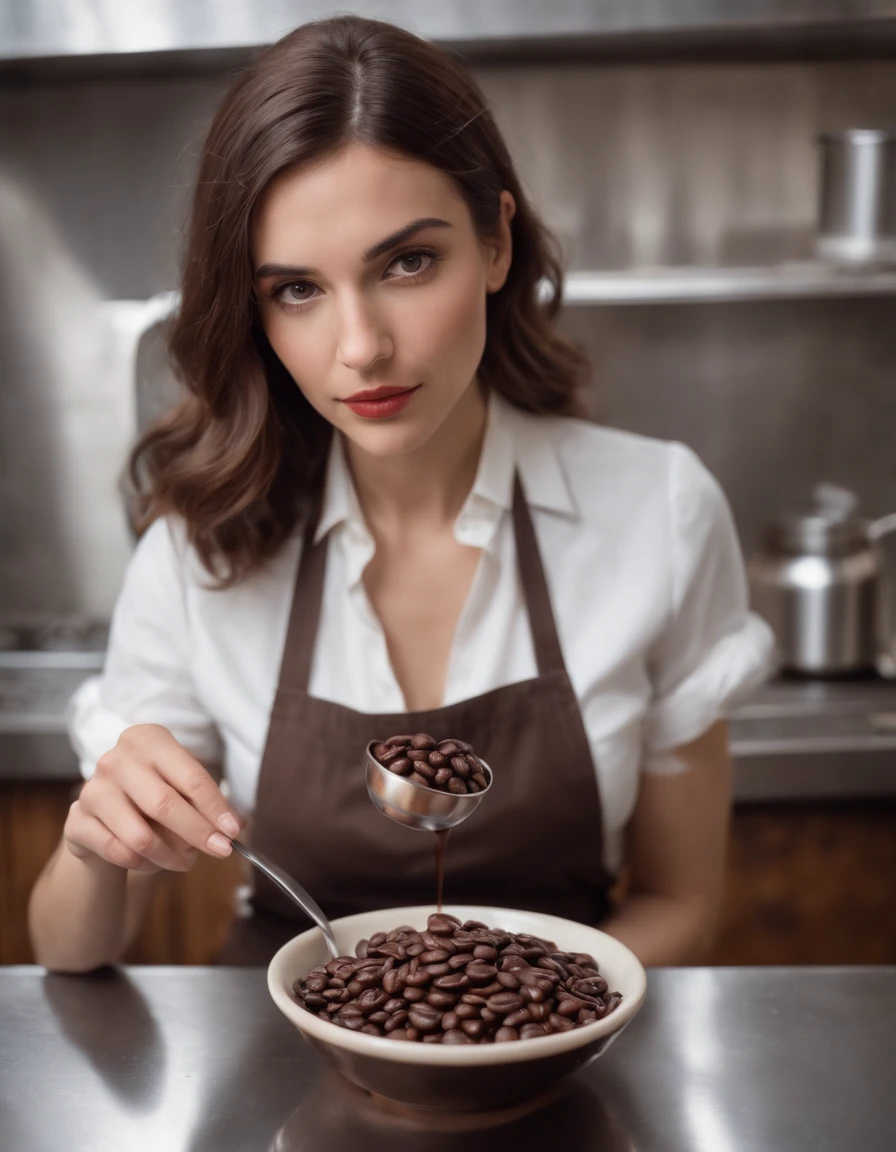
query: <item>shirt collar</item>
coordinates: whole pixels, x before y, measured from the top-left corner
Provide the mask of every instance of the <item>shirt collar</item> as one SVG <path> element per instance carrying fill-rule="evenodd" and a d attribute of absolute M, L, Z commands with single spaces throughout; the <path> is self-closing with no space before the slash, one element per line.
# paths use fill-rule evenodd
<path fill-rule="evenodd" d="M 533 416 L 518 409 L 493 391 L 489 396 L 485 437 L 474 484 L 455 524 L 455 535 L 461 543 L 489 549 L 502 512 L 512 509 L 514 472 L 519 471 L 525 496 L 530 505 L 570 518 L 577 518 L 578 512 L 562 463 L 557 442 L 558 423 L 553 417 Z M 369 538 L 348 466 L 341 434 L 334 433 L 328 461 L 322 509 L 315 535 L 315 543 L 338 525 L 344 524 L 360 537 Z"/>

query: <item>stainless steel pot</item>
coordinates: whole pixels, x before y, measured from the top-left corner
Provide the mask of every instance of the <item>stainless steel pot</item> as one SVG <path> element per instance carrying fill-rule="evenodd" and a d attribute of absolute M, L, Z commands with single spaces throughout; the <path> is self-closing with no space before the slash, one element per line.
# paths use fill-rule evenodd
<path fill-rule="evenodd" d="M 883 675 L 894 676 L 894 661 L 885 610 L 885 567 L 879 545 L 881 538 L 896 529 L 896 513 L 870 522 L 858 515 L 856 496 L 834 485 L 819 485 L 813 494 L 813 505 L 804 513 L 783 513 L 766 528 L 763 550 L 749 561 L 748 568 L 753 606 L 770 624 L 778 641 L 781 668 L 808 675 L 833 676 L 876 669 Z"/>

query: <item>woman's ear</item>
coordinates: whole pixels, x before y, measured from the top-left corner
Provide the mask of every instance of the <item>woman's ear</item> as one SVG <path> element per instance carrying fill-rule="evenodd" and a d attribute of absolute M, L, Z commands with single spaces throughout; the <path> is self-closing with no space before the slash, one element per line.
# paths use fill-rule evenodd
<path fill-rule="evenodd" d="M 493 294 L 502 288 L 506 280 L 512 260 L 512 237 L 510 223 L 516 211 L 515 201 L 511 193 L 505 190 L 500 193 L 500 218 L 495 236 L 488 241 L 486 247 L 487 262 L 486 273 L 486 291 Z"/>

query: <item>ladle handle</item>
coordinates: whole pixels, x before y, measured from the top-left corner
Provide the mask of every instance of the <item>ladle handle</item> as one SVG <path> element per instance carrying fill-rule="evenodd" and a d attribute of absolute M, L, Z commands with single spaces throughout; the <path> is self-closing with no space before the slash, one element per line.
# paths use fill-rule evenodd
<path fill-rule="evenodd" d="M 232 847 L 258 868 L 304 911 L 320 929 L 325 939 L 332 960 L 340 955 L 329 922 L 321 909 L 304 888 L 295 881 L 292 877 L 263 855 L 250 849 L 237 840 L 232 840 Z"/>

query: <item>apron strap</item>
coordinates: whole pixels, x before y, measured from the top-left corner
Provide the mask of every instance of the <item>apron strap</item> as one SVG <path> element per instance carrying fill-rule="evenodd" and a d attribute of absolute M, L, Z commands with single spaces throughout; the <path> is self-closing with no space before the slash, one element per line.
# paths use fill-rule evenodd
<path fill-rule="evenodd" d="M 280 671 L 279 686 L 289 692 L 307 692 L 322 607 L 328 543 L 327 535 L 315 544 L 314 537 L 318 517 L 312 514 L 305 530 Z M 528 614 L 538 670 L 542 674 L 566 670 L 540 553 L 531 516 L 518 473 L 515 473 L 512 512 L 519 574 Z"/>
<path fill-rule="evenodd" d="M 513 518 L 518 568 L 528 613 L 538 671 L 543 675 L 552 672 L 565 672 L 565 666 L 540 552 L 531 515 L 522 487 L 518 471 L 514 479 L 513 502 Z"/>
<path fill-rule="evenodd" d="M 327 554 L 328 534 L 315 543 L 314 537 L 318 519 L 316 504 L 309 518 L 303 537 L 302 548 L 285 640 L 278 684 L 280 690 L 291 692 L 307 692 L 322 606 Z"/>

